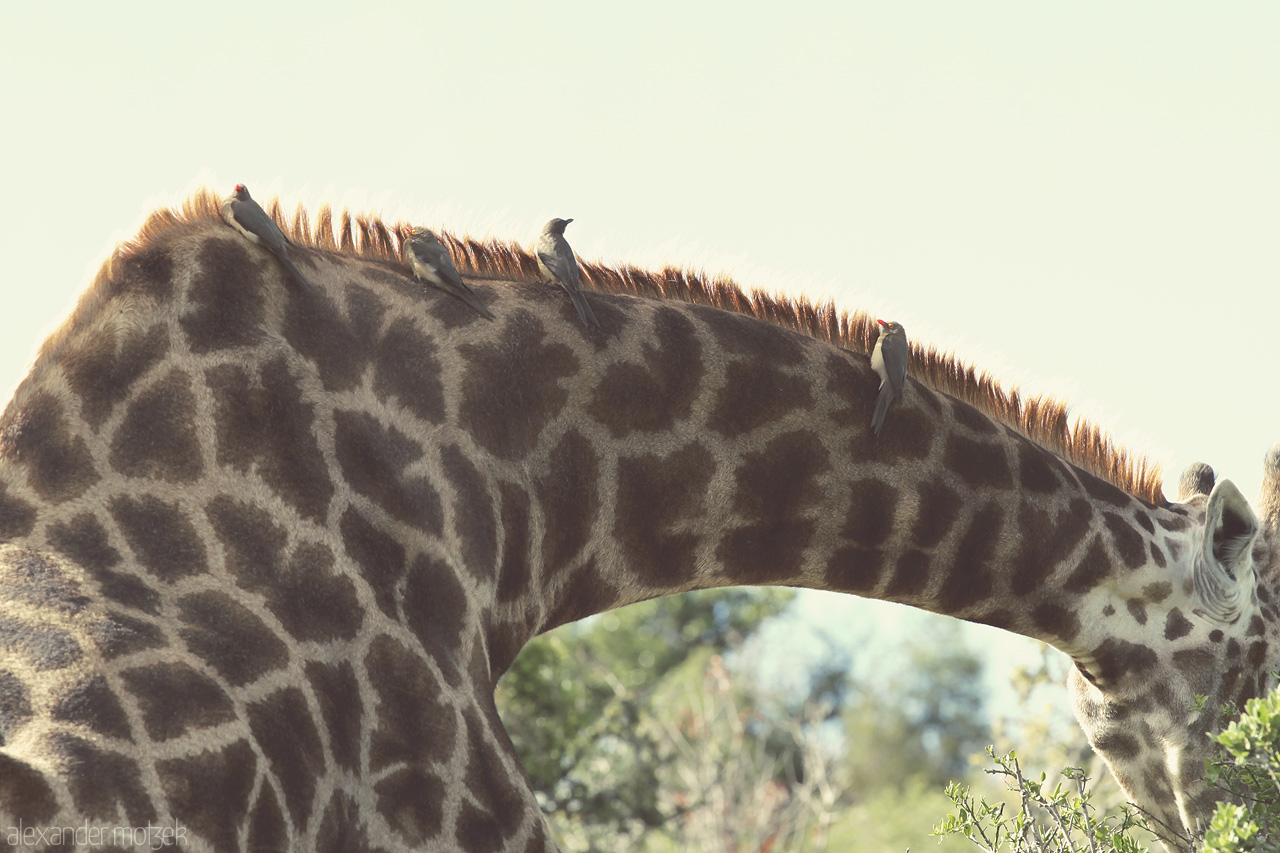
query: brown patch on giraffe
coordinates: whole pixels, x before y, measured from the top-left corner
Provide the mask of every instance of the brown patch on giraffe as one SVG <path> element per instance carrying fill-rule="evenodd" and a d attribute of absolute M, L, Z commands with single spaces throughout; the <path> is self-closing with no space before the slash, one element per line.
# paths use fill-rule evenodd
<path fill-rule="evenodd" d="M 406 845 L 417 846 L 438 835 L 442 829 L 443 815 L 442 810 L 447 794 L 444 784 L 438 776 L 421 768 L 411 767 L 397 770 L 378 782 L 374 787 L 378 811 Z"/>
<path fill-rule="evenodd" d="M 920 596 L 928 583 L 929 556 L 921 550 L 911 549 L 902 554 L 896 562 L 892 579 L 883 594 L 890 600 L 900 600 Z"/>
<path fill-rule="evenodd" d="M 839 534 L 842 538 L 851 540 L 865 547 L 879 547 L 884 543 L 892 531 L 893 520 L 897 503 L 898 490 L 886 483 L 872 478 L 852 483 L 850 508 Z"/>
<path fill-rule="evenodd" d="M 247 706 L 246 711 L 251 731 L 283 793 L 286 808 L 290 815 L 294 826 L 304 826 L 310 817 L 317 781 L 325 776 L 327 770 L 324 759 L 322 744 L 313 722 L 309 708 L 301 690 L 296 687 L 286 687 L 257 702 Z"/>
<path fill-rule="evenodd" d="M 498 532 L 492 500 L 484 478 L 457 445 L 448 445 L 440 449 L 441 467 L 454 489 L 453 526 L 461 546 L 464 567 L 477 579 L 487 579 L 494 576 L 497 557 L 497 542 Z"/>
<path fill-rule="evenodd" d="M 488 668 L 493 675 L 483 682 L 491 687 L 514 661 L 525 644 L 529 633 L 522 621 L 498 622 L 492 618 L 492 614 L 486 610 L 481 617 L 482 624 L 487 625 L 486 638 L 489 660 Z"/>
<path fill-rule="evenodd" d="M 130 388 L 144 373 L 168 354 L 170 347 L 169 330 L 165 324 L 158 323 L 145 330 L 126 328 L 95 329 L 77 341 L 77 347 L 66 354 L 61 365 L 69 385 L 80 398 L 80 414 L 95 432 L 118 404 L 126 399 Z"/>
<path fill-rule="evenodd" d="M 1149 584 L 1143 587 L 1142 594 L 1144 598 L 1151 603 L 1156 604 L 1163 603 L 1173 592 L 1172 582 L 1162 581 Z"/>
<path fill-rule="evenodd" d="M 1143 529 L 1149 534 L 1155 535 L 1155 525 L 1146 511 L 1139 510 L 1133 513 L 1134 518 Z"/>
<path fill-rule="evenodd" d="M 1114 566 L 1101 542 L 1101 536 L 1095 536 L 1084 556 L 1073 572 L 1066 579 L 1063 584 L 1063 589 L 1070 593 L 1083 593 L 1093 589 L 1103 580 L 1113 574 Z"/>
<path fill-rule="evenodd" d="M 421 657 L 390 637 L 383 634 L 372 641 L 364 660 L 367 676 L 377 698 L 376 705 L 369 709 L 375 720 L 371 733 L 368 753 L 369 771 L 374 772 L 403 762 L 420 766 L 435 766 L 448 761 L 458 737 L 455 709 L 441 700 L 446 693 L 432 670 Z"/>
<path fill-rule="evenodd" d="M 104 748 L 100 745 L 72 735 L 54 734 L 44 744 L 46 752 L 58 757 L 54 760 L 75 768 L 75 772 L 64 776 L 79 816 L 91 820 L 113 820 L 122 810 L 130 826 L 143 826 L 158 819 L 154 807 L 146 793 L 137 764 L 129 757 Z"/>
<path fill-rule="evenodd" d="M 567 346 L 549 340 L 541 322 L 526 310 L 511 313 L 500 331 L 498 344 L 461 344 L 458 349 L 466 364 L 458 417 L 480 446 L 502 459 L 510 461 L 522 459 L 533 449 L 546 426 L 560 413 L 568 399 L 568 393 L 560 384 L 560 379 L 575 375 L 580 369 L 579 361 Z"/>
<path fill-rule="evenodd" d="M 72 635 L 64 630 L 45 624 L 34 624 L 16 616 L 2 615 L 0 619 L 0 649 L 20 656 L 39 672 L 65 669 L 81 659 L 83 651 Z"/>
<path fill-rule="evenodd" d="M 1099 738 L 1094 744 L 1095 749 L 1110 761 L 1123 760 L 1136 758 L 1142 751 L 1142 746 L 1136 738 L 1117 732 L 1111 732 Z"/>
<path fill-rule="evenodd" d="M 0 482 L 0 543 L 28 535 L 33 528 L 37 515 L 35 506 L 15 496 L 9 494 L 5 483 Z"/>
<path fill-rule="evenodd" d="M 1214 643 L 1220 643 L 1224 637 L 1224 632 L 1219 629 L 1215 629 L 1210 632 L 1209 637 L 1210 641 Z"/>
<path fill-rule="evenodd" d="M 607 428 L 614 438 L 623 438 L 636 431 L 653 432 L 671 429 L 676 423 L 689 418 L 704 375 L 701 348 L 691 321 L 677 310 L 662 305 L 654 312 L 651 341 L 641 342 L 641 362 L 621 361 L 608 366 L 585 411 Z"/>
<path fill-rule="evenodd" d="M 1153 672 L 1158 662 L 1158 658 L 1155 652 L 1147 646 L 1132 643 L 1112 637 L 1104 641 L 1091 655 L 1095 665 L 1092 672 L 1100 686 L 1108 686 L 1116 684 L 1129 675 L 1138 675 Z"/>
<path fill-rule="evenodd" d="M 421 554 L 416 557 L 404 583 L 402 598 L 403 614 L 402 620 L 419 639 L 430 657 L 453 656 L 458 654 L 469 614 L 467 593 L 450 565 Z M 446 678 L 457 673 L 451 668 L 445 668 Z M 454 687 L 460 686 L 454 679 L 449 679 Z"/>
<path fill-rule="evenodd" d="M 137 499 L 124 494 L 113 499 L 109 505 L 110 511 L 139 563 L 162 581 L 171 583 L 183 577 L 206 573 L 208 569 L 204 545 L 194 527 L 180 506 L 150 495 L 144 495 Z"/>
<path fill-rule="evenodd" d="M 1107 604 L 1102 611 L 1103 615 L 1108 617 L 1113 616 L 1116 612 L 1115 607 L 1111 604 Z"/>
<path fill-rule="evenodd" d="M 254 473 L 277 495 L 305 517 L 319 523 L 325 520 L 328 507 L 335 490 L 315 433 L 314 404 L 307 403 L 283 356 L 266 363 L 256 377 L 237 365 L 217 366 L 206 371 L 205 379 L 213 398 L 215 431 L 218 463 L 244 473 Z"/>
<path fill-rule="evenodd" d="M 775 365 L 767 362 L 732 361 L 727 365 L 723 384 L 706 424 L 708 428 L 730 438 L 745 434 L 771 423 L 794 411 L 806 409 L 812 405 L 812 395 L 809 381 L 805 378 L 787 373 Z"/>
<path fill-rule="evenodd" d="M 32 716 L 32 709 L 29 692 L 21 680 L 9 672 L 0 670 L 0 747 L 10 741 L 14 733 L 24 725 Z"/>
<path fill-rule="evenodd" d="M 174 272 L 174 263 L 168 252 L 158 249 L 147 249 L 131 255 L 124 259 L 120 265 L 115 283 L 119 286 L 119 292 L 137 294 L 161 302 L 170 298 L 173 290 Z"/>
<path fill-rule="evenodd" d="M 192 483 L 203 474 L 203 465 L 200 442 L 196 432 L 197 413 L 189 375 L 184 370 L 174 369 L 139 395 L 130 406 L 112 441 L 109 462 L 116 471 L 128 477 L 157 479 L 173 483 Z"/>
<path fill-rule="evenodd" d="M 58 802 L 43 773 L 24 761 L 0 750 L 0 802 L 4 802 L 7 815 L 18 817 L 33 825 L 43 824 L 47 825 L 57 816 Z"/>
<path fill-rule="evenodd" d="M 132 733 L 127 717 L 116 696 L 102 675 L 96 674 L 79 680 L 59 695 L 50 712 L 51 718 L 75 724 L 82 725 L 102 735 L 128 741 L 132 740 Z"/>
<path fill-rule="evenodd" d="M 1024 489 L 1039 494 L 1052 494 L 1062 487 L 1064 479 L 1058 472 L 1062 470 L 1062 460 L 1019 434 L 1016 441 L 1018 456 L 1019 482 Z"/>
<path fill-rule="evenodd" d="M 1032 624 L 1039 630 L 1038 636 L 1046 638 L 1057 638 L 1065 642 L 1069 642 L 1077 636 L 1081 627 L 1078 616 L 1072 611 L 1058 604 L 1050 602 L 1043 602 L 1033 607 L 1031 613 Z"/>
<path fill-rule="evenodd" d="M 966 621 L 987 625 L 1005 630 L 1016 631 L 1015 627 L 1019 622 L 1018 617 L 1010 610 L 1003 608 L 997 608 L 992 610 L 965 617 Z"/>
<path fill-rule="evenodd" d="M 1256 641 L 1250 644 L 1247 656 L 1247 660 L 1250 665 L 1256 669 L 1266 665 L 1268 658 L 1268 653 L 1269 644 L 1265 641 Z"/>
<path fill-rule="evenodd" d="M 0 600 L 29 604 L 46 611 L 54 611 L 67 615 L 78 614 L 90 604 L 90 598 L 83 593 L 81 584 L 46 553 L 29 549 L 12 548 L 5 551 L 0 563 Z"/>
<path fill-rule="evenodd" d="M 593 560 L 588 560 L 565 579 L 556 590 L 552 605 L 548 609 L 546 620 L 546 630 L 607 610 L 619 601 L 619 591 L 604 579 Z M 495 675 L 507 668 L 498 669 L 495 662 L 491 660 L 491 667 Z M 506 665 L 516 656 L 512 653 Z"/>
<path fill-rule="evenodd" d="M 626 556 L 630 567 L 655 586 L 676 586 L 692 572 L 697 536 L 691 532 L 679 532 L 679 528 L 701 517 L 705 511 L 704 500 L 716 463 L 710 452 L 699 443 L 692 443 L 665 456 L 643 455 L 619 458 L 617 468 L 617 506 L 613 529 L 615 537 Z"/>
<path fill-rule="evenodd" d="M 300 641 L 328 641 L 353 638 L 363 622 L 363 613 L 351 579 L 334 571 L 335 557 L 326 545 L 300 543 L 286 561 L 284 552 L 287 536 L 284 529 L 274 523 L 269 513 L 224 495 L 209 502 L 205 510 L 215 533 L 223 544 L 226 566 L 242 589 L 264 595 L 267 606 L 294 638 Z"/>
<path fill-rule="evenodd" d="M 1192 674 L 1206 674 L 1212 672 L 1216 664 L 1216 658 L 1213 653 L 1204 649 L 1195 648 L 1181 650 L 1174 652 L 1172 658 L 1176 669 L 1181 673 Z"/>
<path fill-rule="evenodd" d="M 257 769 L 257 758 L 246 740 L 238 740 L 217 750 L 206 750 L 194 755 L 156 762 L 156 771 L 176 822 L 194 834 L 206 839 L 215 850 L 238 850 L 237 835 L 248 808 Z M 270 786 L 263 783 L 262 788 L 269 790 Z"/>
<path fill-rule="evenodd" d="M 1170 640 L 1180 639 L 1190 633 L 1194 626 L 1182 613 L 1180 609 L 1175 607 L 1168 612 L 1166 619 L 1164 633 L 1165 639 Z"/>
<path fill-rule="evenodd" d="M 232 686 L 240 686 L 256 680 L 266 673 L 287 665 L 289 661 L 289 649 L 262 620 L 227 594 L 216 591 L 207 591 L 180 598 L 176 605 L 176 612 L 184 623 L 177 632 L 190 651 L 209 665 Z"/>
<path fill-rule="evenodd" d="M 440 378 L 442 367 L 437 355 L 438 349 L 432 338 L 420 332 L 409 318 L 395 319 L 378 342 L 373 354 L 374 364 L 373 391 L 383 401 L 394 398 L 403 406 L 427 423 L 435 424 L 443 421 L 445 417 L 444 391 Z M 471 314 L 476 312 L 464 305 Z"/>
<path fill-rule="evenodd" d="M 366 371 L 382 318 L 381 304 L 368 290 L 349 284 L 345 290 L 347 312 L 345 316 L 334 299 L 324 292 L 309 293 L 305 299 L 292 299 L 283 321 L 282 332 L 286 340 L 295 351 L 312 361 L 326 390 L 331 391 L 350 390 L 359 384 Z"/>
<path fill-rule="evenodd" d="M 727 576 L 742 583 L 758 583 L 794 576 L 799 570 L 804 550 L 812 538 L 815 523 L 804 513 L 821 502 L 823 495 L 818 480 L 829 468 L 828 454 L 818 437 L 810 432 L 793 432 L 773 438 L 760 453 L 745 454 L 737 471 L 734 509 L 748 524 L 727 529 L 717 548 L 717 556 L 723 559 Z"/>
<path fill-rule="evenodd" d="M 27 482 L 40 498 L 51 503 L 60 503 L 77 497 L 100 479 L 85 441 L 71 431 L 64 414 L 62 403 L 41 391 L 35 395 L 6 422 L 0 432 L 0 458 L 7 457 L 26 469 Z"/>
<path fill-rule="evenodd" d="M 167 645 L 168 641 L 161 630 L 151 623 L 122 614 L 109 611 L 102 617 L 91 622 L 87 628 L 100 654 L 107 660 L 149 649 Z"/>
<path fill-rule="evenodd" d="M 955 422 L 968 430 L 981 436 L 992 436 L 999 432 L 997 425 L 991 418 L 971 406 L 953 398 L 950 401 L 950 410 Z"/>
<path fill-rule="evenodd" d="M 497 825 L 492 814 L 464 799 L 457 822 L 455 832 L 455 839 L 462 853 L 499 853 L 503 850 L 504 838 Z"/>
<path fill-rule="evenodd" d="M 1014 485 L 1004 446 L 973 440 L 958 434 L 952 434 L 947 438 L 942 465 L 949 471 L 959 476 L 968 485 L 975 488 L 1009 489 Z"/>
<path fill-rule="evenodd" d="M 531 582 L 531 569 L 529 564 L 530 542 L 530 501 L 526 490 L 505 482 L 500 484 L 501 506 L 501 529 L 503 533 L 503 554 L 498 576 L 496 595 L 499 603 L 510 603 L 525 595 Z"/>
<path fill-rule="evenodd" d="M 343 514 L 340 525 L 344 548 L 348 556 L 360 566 L 360 574 L 372 590 L 379 608 L 389 617 L 397 618 L 396 588 L 406 569 L 406 554 L 403 546 L 393 537 L 379 528 L 353 507 L 349 506 Z"/>
<path fill-rule="evenodd" d="M 364 710 L 358 682 L 351 661 L 343 660 L 333 664 L 316 661 L 307 662 L 305 672 L 320 710 L 323 722 L 328 732 L 330 749 L 336 764 L 343 769 L 358 775 L 364 714 Z"/>
<path fill-rule="evenodd" d="M 1158 568 L 1164 568 L 1168 565 L 1163 552 L 1153 540 L 1150 544 L 1150 550 L 1151 558 Z"/>
<path fill-rule="evenodd" d="M 54 549 L 86 570 L 97 583 L 103 595 L 117 602 L 154 615 L 159 613 L 159 595 L 138 577 L 112 570 L 120 561 L 120 554 L 109 545 L 106 531 L 92 514 L 84 513 L 67 522 L 53 525 L 48 530 L 48 540 Z"/>
<path fill-rule="evenodd" d="M 230 699 L 214 681 L 184 663 L 156 663 L 123 671 L 121 677 L 137 701 L 149 736 L 158 741 L 178 737 L 191 729 L 209 727 L 236 720 L 236 713 Z"/>
<path fill-rule="evenodd" d="M 1147 621 L 1146 603 L 1143 599 L 1137 598 L 1131 598 L 1126 601 L 1127 609 L 1134 620 L 1140 625 L 1145 625 Z"/>
<path fill-rule="evenodd" d="M 179 318 L 178 322 L 185 333 L 189 347 L 196 354 L 253 345 L 261 341 L 264 335 L 266 282 L 262 274 L 263 265 L 254 261 L 243 240 L 218 238 L 206 239 L 196 254 L 195 271 L 186 299 L 192 308 Z M 263 263 L 275 264 L 274 258 Z"/>
<path fill-rule="evenodd" d="M 958 518 L 963 505 L 960 495 L 939 480 L 920 483 L 917 487 L 919 506 L 916 520 L 912 528 L 912 544 L 920 548 L 935 548 L 952 528 Z"/>
<path fill-rule="evenodd" d="M 793 366 L 803 362 L 805 355 L 804 339 L 795 333 L 769 324 L 761 324 L 741 315 L 696 305 L 687 310 L 690 314 L 709 329 L 720 347 L 731 355 L 758 358 L 771 365 Z"/>
<path fill-rule="evenodd" d="M 484 736 L 485 724 L 472 718 L 467 720 L 468 765 L 464 783 L 468 791 L 478 803 L 484 804 L 489 812 L 487 822 L 492 830 L 497 830 L 498 850 L 502 849 L 501 842 L 511 837 L 523 822 L 525 808 L 520 789 L 513 781 L 513 774 L 502 758 L 503 750 L 490 743 Z M 470 844 L 468 830 L 460 827 L 459 838 L 465 846 Z M 488 849 L 482 846 L 474 849 Z"/>
<path fill-rule="evenodd" d="M 1170 515 L 1162 514 L 1156 517 L 1156 522 L 1164 529 L 1171 532 L 1180 532 L 1190 527 L 1191 522 L 1184 515 Z"/>
<path fill-rule="evenodd" d="M 868 593 L 875 589 L 880 579 L 884 555 L 882 551 L 877 549 L 847 547 L 838 549 L 829 560 L 824 576 L 827 583 L 833 590 L 855 593 Z"/>
<path fill-rule="evenodd" d="M 992 561 L 1004 521 L 1004 513 L 995 504 L 988 504 L 975 512 L 966 531 L 958 542 L 953 562 L 938 593 L 940 612 L 954 615 L 989 596 L 993 589 Z"/>
<path fill-rule="evenodd" d="M 283 851 L 289 849 L 289 838 L 282 810 L 271 785 L 264 784 L 259 787 L 258 797 L 249 816 L 248 841 L 250 851 Z"/>
<path fill-rule="evenodd" d="M 341 790 L 335 790 L 323 813 L 317 833 L 315 853 L 384 853 L 380 848 L 372 847 L 367 837 L 364 822 L 361 818 L 359 806 L 351 795 Z"/>
<path fill-rule="evenodd" d="M 1266 631 L 1266 623 L 1261 616 L 1254 614 L 1251 619 L 1246 635 L 1246 637 L 1263 636 Z"/>
<path fill-rule="evenodd" d="M 371 414 L 337 409 L 334 413 L 335 429 L 334 433 L 335 455 L 351 488 L 371 500 L 396 519 L 438 536 L 443 529 L 443 514 L 439 494 L 424 474 L 410 475 L 405 473 L 406 468 L 424 457 L 423 447 L 393 426 L 383 426 Z"/>
<path fill-rule="evenodd" d="M 1120 558 L 1129 569 L 1137 568 L 1146 564 L 1147 553 L 1143 536 L 1129 524 L 1127 520 L 1118 514 L 1107 511 L 1103 511 L 1102 515 L 1116 551 Z"/>
<path fill-rule="evenodd" d="M 600 506 L 597 486 L 599 475 L 599 460 L 590 442 L 574 429 L 570 429 L 549 453 L 545 474 L 534 483 L 534 490 L 544 514 L 543 561 L 548 570 L 554 571 L 578 556 L 588 541 L 592 522 Z"/>

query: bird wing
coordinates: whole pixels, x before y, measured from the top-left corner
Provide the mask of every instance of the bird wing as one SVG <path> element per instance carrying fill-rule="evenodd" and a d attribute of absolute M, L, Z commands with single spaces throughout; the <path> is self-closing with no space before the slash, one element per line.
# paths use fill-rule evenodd
<path fill-rule="evenodd" d="M 896 392 L 901 390 L 905 384 L 909 354 L 907 341 L 904 334 L 885 335 L 882 346 L 883 356 L 887 375 Z"/>
<path fill-rule="evenodd" d="M 579 271 L 573 252 L 567 243 L 559 244 L 553 241 L 542 241 L 537 248 L 537 256 L 552 274 L 561 282 L 574 287 L 578 286 Z"/>
<path fill-rule="evenodd" d="M 253 202 L 234 200 L 230 205 L 232 215 L 242 228 L 258 237 L 264 245 L 271 249 L 276 250 L 283 248 L 286 242 L 283 234 L 273 221 L 260 206 Z"/>
<path fill-rule="evenodd" d="M 424 240 L 414 240 L 409 245 L 410 249 L 420 262 L 432 266 L 441 278 L 450 283 L 461 287 L 465 287 L 463 280 L 456 269 L 448 252 L 441 243 Z"/>

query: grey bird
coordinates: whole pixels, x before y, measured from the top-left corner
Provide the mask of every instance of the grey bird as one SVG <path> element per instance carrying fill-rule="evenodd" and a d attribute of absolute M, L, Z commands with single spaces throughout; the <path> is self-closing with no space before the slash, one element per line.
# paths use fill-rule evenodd
<path fill-rule="evenodd" d="M 546 223 L 534 247 L 539 268 L 544 280 L 558 284 L 568 293 L 584 324 L 602 328 L 579 285 L 579 269 L 573 252 L 563 235 L 566 226 L 574 220 L 555 218 Z"/>
<path fill-rule="evenodd" d="M 411 227 L 408 238 L 402 242 L 402 258 L 410 267 L 415 277 L 464 302 L 488 320 L 495 320 L 494 316 L 482 303 L 471 288 L 465 283 L 456 269 L 448 252 L 431 230 L 420 227 Z"/>
<path fill-rule="evenodd" d="M 232 195 L 223 200 L 220 211 L 223 219 L 251 242 L 262 246 L 274 255 L 288 270 L 306 292 L 312 288 L 291 260 L 288 253 L 289 241 L 271 218 L 251 196 L 244 184 L 237 184 Z"/>
<path fill-rule="evenodd" d="M 881 380 L 871 423 L 872 428 L 877 437 L 880 433 L 891 401 L 895 398 L 901 399 L 905 391 L 909 346 L 903 327 L 898 322 L 877 320 L 882 328 L 870 358 L 871 367 L 880 376 Z"/>

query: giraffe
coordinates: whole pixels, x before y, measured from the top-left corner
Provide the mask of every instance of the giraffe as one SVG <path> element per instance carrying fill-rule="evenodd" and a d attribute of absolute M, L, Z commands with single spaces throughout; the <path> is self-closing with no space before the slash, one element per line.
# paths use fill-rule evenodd
<path fill-rule="evenodd" d="M 581 324 L 570 301 L 540 282 L 535 259 L 514 244 L 444 239 L 493 322 L 458 300 L 416 284 L 395 247 L 408 229 L 345 214 L 280 216 L 312 292 L 291 288 L 273 258 L 219 221 L 217 196 L 201 190 L 176 210 L 159 210 L 109 258 L 67 322 L 47 341 L 0 420 L 0 830 L 12 846 L 34 849 L 147 849 L 157 838 L 193 851 L 544 851 L 556 849 L 493 703 L 493 685 L 531 637 L 584 616 L 664 594 L 731 585 L 794 585 L 890 600 L 1045 640 L 1073 658 L 1070 688 L 1078 721 L 1131 798 L 1170 826 L 1192 834 L 1208 819 L 1213 800 L 1200 777 L 1211 719 L 1190 711 L 1195 694 L 1240 702 L 1267 689 L 1278 642 L 1275 533 L 1280 517 L 1280 448 L 1269 455 L 1259 518 L 1233 484 L 1198 470 L 1176 503 L 1163 499 L 1156 469 L 1118 450 L 1093 426 L 1068 429 L 1062 405 L 1000 389 L 991 378 L 925 347 L 912 354 L 910 390 L 877 440 L 868 429 L 879 383 L 868 362 L 869 319 L 743 292 L 727 281 L 584 264 L 600 329 Z M 88 845 L 62 830 L 104 832 Z"/>

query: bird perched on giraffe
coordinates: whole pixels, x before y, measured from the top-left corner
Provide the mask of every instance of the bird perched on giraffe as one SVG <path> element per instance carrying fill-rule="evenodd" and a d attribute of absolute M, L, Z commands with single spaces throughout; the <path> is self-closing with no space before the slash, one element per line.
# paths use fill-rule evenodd
<path fill-rule="evenodd" d="M 909 346 L 903 327 L 895 321 L 877 320 L 882 329 L 870 358 L 871 366 L 880 377 L 881 381 L 871 423 L 874 433 L 878 437 L 882 429 L 889 406 L 893 399 L 901 399 L 904 393 L 909 355 Z"/>
<path fill-rule="evenodd" d="M 494 316 L 484 305 L 476 294 L 464 281 L 456 269 L 448 252 L 431 230 L 421 227 L 411 227 L 407 238 L 401 243 L 402 258 L 410 267 L 415 277 L 464 302 L 488 320 L 494 320 Z"/>
<path fill-rule="evenodd" d="M 568 293 L 584 325 L 601 327 L 579 284 L 579 269 L 573 251 L 564 236 L 565 227 L 574 219 L 553 218 L 546 223 L 534 247 L 534 251 L 542 277 L 548 282 L 557 284 Z"/>
<path fill-rule="evenodd" d="M 273 220 L 251 196 L 245 185 L 237 183 L 232 194 L 223 200 L 220 210 L 222 218 L 251 242 L 264 247 L 285 266 L 305 292 L 312 288 L 290 258 L 288 250 L 290 242 Z"/>

